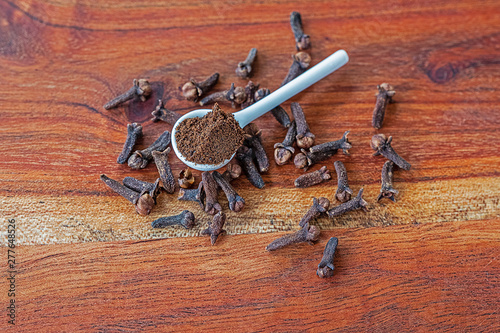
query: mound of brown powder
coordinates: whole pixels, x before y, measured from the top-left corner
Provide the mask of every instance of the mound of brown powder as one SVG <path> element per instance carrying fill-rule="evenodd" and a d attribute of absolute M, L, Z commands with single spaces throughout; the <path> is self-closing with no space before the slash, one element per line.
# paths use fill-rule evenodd
<path fill-rule="evenodd" d="M 202 118 L 189 118 L 182 121 L 178 126 L 175 136 L 178 149 L 185 158 L 189 161 L 201 164 L 218 164 L 231 157 L 242 144 L 244 140 L 244 133 L 232 114 L 225 114 L 217 104 L 215 104 L 212 111 L 208 113 Z"/>

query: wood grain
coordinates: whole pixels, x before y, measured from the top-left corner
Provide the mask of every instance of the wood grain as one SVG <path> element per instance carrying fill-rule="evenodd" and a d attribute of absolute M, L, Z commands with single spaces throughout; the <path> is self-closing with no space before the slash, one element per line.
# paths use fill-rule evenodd
<path fill-rule="evenodd" d="M 353 228 L 322 232 L 319 242 L 313 246 L 303 244 L 269 253 L 263 249 L 271 240 L 283 234 L 222 236 L 215 246 L 210 246 L 208 237 L 181 238 L 150 241 L 108 242 L 45 246 L 23 246 L 18 249 L 19 264 L 17 277 L 18 331 L 50 332 L 55 331 L 237 331 L 377 331 L 446 332 L 469 331 L 494 332 L 500 330 L 500 261 L 499 219 L 490 220 L 365 228 Z M 339 237 L 339 245 L 335 261 L 335 275 L 329 279 L 319 279 L 315 273 L 326 243 L 331 236 Z M 1 320 L 0 327 L 6 328 L 6 322 Z"/>

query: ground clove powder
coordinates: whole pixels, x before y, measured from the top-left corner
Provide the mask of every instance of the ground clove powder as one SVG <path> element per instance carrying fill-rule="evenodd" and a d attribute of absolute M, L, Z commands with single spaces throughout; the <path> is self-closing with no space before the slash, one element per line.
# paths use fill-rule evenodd
<path fill-rule="evenodd" d="M 212 111 L 208 113 L 202 118 L 189 118 L 184 120 L 178 125 L 175 136 L 178 149 L 183 156 L 189 161 L 200 164 L 218 164 L 231 157 L 239 147 L 243 144 L 244 138 L 244 132 L 232 114 L 225 114 L 217 104 L 215 104 Z"/>

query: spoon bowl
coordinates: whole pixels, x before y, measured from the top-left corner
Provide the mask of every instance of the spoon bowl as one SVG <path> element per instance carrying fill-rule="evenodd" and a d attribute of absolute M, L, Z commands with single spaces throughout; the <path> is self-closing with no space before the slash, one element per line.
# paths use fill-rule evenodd
<path fill-rule="evenodd" d="M 322 79 L 347 63 L 349 58 L 345 50 L 339 50 L 299 76 L 257 102 L 238 112 L 234 113 L 234 117 L 242 128 L 257 118 L 261 116 L 308 87 Z M 177 128 L 182 121 L 189 118 L 202 117 L 213 110 L 207 109 L 199 109 L 190 112 L 182 116 L 173 126 L 171 143 L 175 153 L 182 162 L 191 168 L 202 171 L 210 171 L 218 169 L 226 165 L 234 156 L 236 152 L 228 159 L 218 164 L 200 164 L 189 161 L 182 155 L 178 149 L 175 136 Z"/>

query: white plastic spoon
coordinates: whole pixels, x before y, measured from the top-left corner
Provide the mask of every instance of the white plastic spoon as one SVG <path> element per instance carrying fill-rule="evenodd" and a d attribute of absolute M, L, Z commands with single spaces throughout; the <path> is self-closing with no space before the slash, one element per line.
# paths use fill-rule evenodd
<path fill-rule="evenodd" d="M 234 113 L 234 117 L 242 128 L 253 121 L 308 87 L 322 79 L 347 63 L 349 59 L 345 50 L 339 50 L 328 57 L 318 64 L 288 83 L 252 105 L 238 112 Z M 218 164 L 198 164 L 187 160 L 179 151 L 177 145 L 175 136 L 177 127 L 184 119 L 198 117 L 202 117 L 213 110 L 207 109 L 199 109 L 190 112 L 181 117 L 173 126 L 171 143 L 174 150 L 179 159 L 185 164 L 191 168 L 202 171 L 210 171 L 218 169 L 226 165 L 234 156 Z"/>

